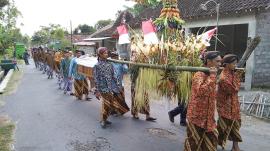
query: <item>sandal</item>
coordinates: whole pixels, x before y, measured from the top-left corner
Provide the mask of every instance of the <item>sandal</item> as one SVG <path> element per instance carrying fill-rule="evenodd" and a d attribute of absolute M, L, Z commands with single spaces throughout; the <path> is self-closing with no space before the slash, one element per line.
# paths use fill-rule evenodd
<path fill-rule="evenodd" d="M 157 119 L 152 117 L 148 117 L 147 119 L 146 117 L 146 121 L 149 121 L 153 122 L 157 120 Z"/>
<path fill-rule="evenodd" d="M 91 101 L 93 99 L 89 97 L 88 98 L 87 96 L 86 101 Z"/>

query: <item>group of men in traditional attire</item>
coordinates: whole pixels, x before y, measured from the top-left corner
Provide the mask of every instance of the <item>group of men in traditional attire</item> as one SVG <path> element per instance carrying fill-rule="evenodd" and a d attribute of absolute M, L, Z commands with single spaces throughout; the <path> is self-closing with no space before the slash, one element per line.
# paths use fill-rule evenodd
<path fill-rule="evenodd" d="M 238 59 L 236 55 L 230 54 L 224 55 L 223 60 L 217 51 L 210 51 L 204 54 L 204 65 L 210 68 L 210 73 L 200 72 L 196 72 L 193 77 L 192 82 L 192 87 L 191 98 L 189 101 L 187 111 L 187 137 L 185 141 L 185 151 L 216 151 L 219 144 L 224 150 L 227 140 L 233 141 L 232 151 L 240 151 L 238 143 L 243 141 L 239 132 L 241 124 L 240 109 L 240 105 L 238 99 L 238 92 L 240 88 L 240 81 L 242 73 L 240 70 L 235 70 Z M 216 125 L 215 116 L 216 106 L 219 117 Z M 218 79 L 218 68 L 222 65 L 223 67 L 222 71 Z"/>
<path fill-rule="evenodd" d="M 196 72 L 193 76 L 192 80 L 191 97 L 187 105 L 179 104 L 178 109 L 169 112 L 170 122 L 174 122 L 173 118 L 179 111 L 183 112 L 184 116 L 181 121 L 181 125 L 187 125 L 187 137 L 184 146 L 184 151 L 216 151 L 219 144 L 224 149 L 227 140 L 233 141 L 232 151 L 240 151 L 238 144 L 242 139 L 239 130 L 241 126 L 241 120 L 239 103 L 238 98 L 238 92 L 240 88 L 240 81 L 242 73 L 235 69 L 238 59 L 236 55 L 231 54 L 225 55 L 222 59 L 218 51 L 210 51 L 205 53 L 203 58 L 204 66 L 210 68 L 210 72 Z M 113 114 L 122 115 L 128 112 L 130 109 L 125 101 L 123 82 L 123 75 L 127 73 L 128 69 L 127 65 L 109 62 L 106 58 L 110 57 L 114 59 L 118 59 L 118 53 L 110 53 L 108 49 L 104 47 L 100 47 L 97 52 L 98 56 L 98 62 L 93 69 L 93 79 L 95 87 L 95 93 L 96 98 L 102 101 L 101 115 L 100 122 L 102 128 L 105 128 L 112 123 L 107 118 Z M 45 51 L 41 48 L 32 50 L 36 67 L 48 75 L 48 79 L 53 77 L 53 71 L 58 78 L 59 87 L 64 82 L 64 93 L 74 94 L 78 100 L 82 99 L 84 94 L 86 100 L 91 99 L 88 97 L 89 91 L 88 80 L 85 76 L 78 73 L 77 68 L 77 63 L 76 59 L 80 57 L 85 52 L 76 51 L 75 56 L 71 58 L 72 54 L 68 51 L 59 52 Z M 138 113 L 146 114 L 146 121 L 154 121 L 157 119 L 150 116 L 150 108 L 148 95 L 145 91 L 145 105 L 141 108 L 136 107 L 135 92 L 136 78 L 136 74 L 131 74 L 131 113 L 135 119 L 139 119 Z M 215 114 L 216 108 L 219 116 L 217 125 L 215 119 Z M 219 66 L 223 66 L 222 73 L 218 75 Z M 187 121 L 185 115 L 185 114 L 187 114 Z"/>
<path fill-rule="evenodd" d="M 47 73 L 48 79 L 52 79 L 55 72 L 55 74 L 57 78 L 57 83 L 60 89 L 64 90 L 64 94 L 74 95 L 78 100 L 82 100 L 83 99 L 83 95 L 85 95 L 85 100 L 89 100 L 92 99 L 88 97 L 89 89 L 88 80 L 87 82 L 87 77 L 78 73 L 77 70 L 77 65 L 76 58 L 79 58 L 84 52 L 80 51 L 76 51 L 74 57 L 72 56 L 74 52 L 65 50 L 63 51 L 58 51 L 56 52 L 48 49 L 44 49 L 40 47 L 41 48 L 33 48 L 32 51 L 33 60 L 34 60 L 36 68 L 40 69 L 40 71 L 43 71 L 43 74 Z"/>
<path fill-rule="evenodd" d="M 35 48 L 32 50 L 32 54 L 36 67 L 48 75 L 48 79 L 52 79 L 55 74 L 59 88 L 64 90 L 64 94 L 74 95 L 78 100 L 82 100 L 84 94 L 86 100 L 90 100 L 92 98 L 88 97 L 89 91 L 89 87 L 88 83 L 92 83 L 95 87 L 95 91 L 94 93 L 98 99 L 102 100 L 101 119 L 101 127 L 106 128 L 111 122 L 107 120 L 109 116 L 114 114 L 118 115 L 122 115 L 126 113 L 130 110 L 129 106 L 126 104 L 124 92 L 123 77 L 128 71 L 128 66 L 123 64 L 107 62 L 107 58 L 110 57 L 114 59 L 118 59 L 118 54 L 115 52 L 110 52 L 106 47 L 102 47 L 98 49 L 98 62 L 93 69 L 94 73 L 93 79 L 90 79 L 79 73 L 78 72 L 78 68 L 77 59 L 84 55 L 84 52 L 80 51 L 75 51 L 74 57 L 72 57 L 72 52 L 68 51 L 57 51 L 45 50 L 42 48 Z M 144 109 L 137 109 L 134 104 L 134 98 L 132 102 L 131 108 L 135 119 L 138 119 L 138 112 L 146 114 L 146 121 L 155 121 L 155 118 L 150 117 L 150 110 L 149 103 L 146 104 Z M 133 94 L 136 91 L 132 91 Z"/>

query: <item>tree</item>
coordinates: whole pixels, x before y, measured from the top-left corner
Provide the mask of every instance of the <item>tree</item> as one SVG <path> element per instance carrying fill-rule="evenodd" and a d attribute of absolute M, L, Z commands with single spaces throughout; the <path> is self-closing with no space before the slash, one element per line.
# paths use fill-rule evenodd
<path fill-rule="evenodd" d="M 126 10 L 133 14 L 134 16 L 138 16 L 142 10 L 143 11 L 146 7 L 147 6 L 140 4 L 136 4 L 132 7 L 124 6 Z"/>
<path fill-rule="evenodd" d="M 51 24 L 48 26 L 41 26 L 41 29 L 35 32 L 31 39 L 32 46 L 33 45 L 38 46 L 42 45 L 46 45 L 52 48 L 57 44 L 58 44 L 62 45 L 59 47 L 63 48 L 67 46 L 67 45 L 71 45 L 70 42 L 65 39 L 65 36 L 68 32 L 62 27 L 58 24 Z"/>
<path fill-rule="evenodd" d="M 127 11 L 131 12 L 134 16 L 138 16 L 140 13 L 141 12 L 145 9 L 149 7 L 154 8 L 158 7 L 161 3 L 161 0 L 144 0 L 146 1 L 140 3 L 136 3 L 136 4 L 132 6 L 134 7 L 129 7 L 125 5 L 124 6 Z"/>
<path fill-rule="evenodd" d="M 9 0 L 0 0 L 0 9 L 9 4 Z"/>
<path fill-rule="evenodd" d="M 49 38 L 50 38 L 48 34 L 45 30 L 40 30 L 36 32 L 35 32 L 32 37 L 31 40 L 32 45 L 38 45 L 36 46 L 48 44 L 49 42 Z"/>
<path fill-rule="evenodd" d="M 5 52 L 5 50 L 14 45 L 15 42 L 22 39 L 23 36 L 22 35 L 20 31 L 16 26 L 16 23 L 17 19 L 21 14 L 15 5 L 15 4 L 14 0 L 0 0 L 0 50 L 3 55 Z"/>
<path fill-rule="evenodd" d="M 112 21 L 114 20 L 108 19 L 106 20 L 100 20 L 96 23 L 94 27 L 95 27 L 96 30 L 98 30 L 114 22 Z"/>
<path fill-rule="evenodd" d="M 96 30 L 93 26 L 89 26 L 89 25 L 84 24 L 82 25 L 78 25 L 77 29 L 76 27 L 73 33 L 76 34 L 90 35 L 91 34 L 95 32 Z"/>

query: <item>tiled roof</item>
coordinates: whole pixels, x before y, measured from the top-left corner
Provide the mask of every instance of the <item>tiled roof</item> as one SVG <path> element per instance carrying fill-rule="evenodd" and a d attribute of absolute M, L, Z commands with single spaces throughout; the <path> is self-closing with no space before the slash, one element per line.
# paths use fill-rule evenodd
<path fill-rule="evenodd" d="M 258 10 L 259 9 L 264 10 L 269 4 L 270 6 L 270 0 L 215 0 L 216 2 L 220 4 L 220 13 L 221 15 L 239 13 L 246 13 L 252 11 Z M 187 18 L 197 17 L 211 15 L 211 14 L 215 15 L 216 13 L 215 7 L 216 7 L 215 3 L 213 2 L 209 2 L 206 7 L 210 9 L 210 11 L 205 11 L 200 8 L 200 4 L 207 2 L 207 0 L 180 0 L 179 4 L 179 8 L 181 11 L 182 15 L 184 19 Z"/>
<path fill-rule="evenodd" d="M 130 13 L 126 12 L 122 12 L 114 23 L 114 24 L 109 27 L 102 29 L 98 31 L 93 34 L 93 37 L 104 37 L 111 36 L 115 34 L 117 35 L 116 27 L 117 28 L 121 23 L 121 19 L 122 21 L 125 16 L 127 17 L 127 23 L 130 27 L 135 28 L 139 28 L 141 25 L 142 21 L 145 21 L 150 19 L 150 18 L 154 19 L 158 17 L 160 13 L 162 7 L 161 5 L 154 9 L 149 7 L 143 10 L 139 15 L 134 18 L 133 17 Z M 253 12 L 260 10 L 265 10 L 270 4 L 270 0 L 215 0 L 216 2 L 220 4 L 220 15 L 223 16 L 236 14 L 245 14 Z M 188 20 L 201 17 L 204 16 L 216 15 L 216 12 L 215 7 L 216 9 L 215 3 L 211 2 L 207 4 L 208 11 L 202 10 L 199 6 L 209 0 L 179 0 L 179 2 L 178 6 L 180 10 L 181 14 L 181 16 L 184 20 Z M 129 14 L 127 15 L 123 15 L 124 13 Z"/>
<path fill-rule="evenodd" d="M 84 39 L 90 36 L 88 35 L 72 35 L 72 40 L 73 43 L 82 42 L 83 40 Z M 71 35 L 69 35 L 71 34 L 67 35 L 64 37 L 68 40 L 70 40 L 71 39 Z"/>

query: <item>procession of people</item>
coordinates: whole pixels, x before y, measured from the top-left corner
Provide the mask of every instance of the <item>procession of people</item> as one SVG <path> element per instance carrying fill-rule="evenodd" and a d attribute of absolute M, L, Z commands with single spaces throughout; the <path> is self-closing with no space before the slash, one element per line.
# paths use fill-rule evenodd
<path fill-rule="evenodd" d="M 240 80 L 242 75 L 242 71 L 236 70 L 236 66 L 238 59 L 236 55 L 232 54 L 227 54 L 222 58 L 219 52 L 215 51 L 209 51 L 204 53 L 202 59 L 204 66 L 210 68 L 210 72 L 197 72 L 193 74 L 191 92 L 191 98 L 186 105 L 180 102 L 174 110 L 168 112 L 169 116 L 169 121 L 173 122 L 176 115 L 181 114 L 180 123 L 181 126 L 187 126 L 187 137 L 184 146 L 184 151 L 216 151 L 218 144 L 224 149 L 228 140 L 233 142 L 232 151 L 240 151 L 238 143 L 243 141 L 242 140 L 239 130 L 241 126 L 241 121 L 239 101 L 237 95 L 240 88 Z M 52 79 L 55 75 L 59 89 L 63 90 L 64 94 L 74 95 L 79 100 L 84 100 L 89 101 L 93 99 L 89 97 L 91 92 L 90 87 L 95 87 L 93 95 L 102 102 L 100 122 L 101 127 L 105 128 L 113 123 L 108 119 L 112 115 L 122 116 L 130 111 L 134 119 L 139 119 L 138 113 L 146 114 L 146 121 L 156 121 L 157 119 L 150 116 L 150 104 L 147 92 L 145 92 L 145 104 L 143 108 L 137 109 L 134 105 L 135 97 L 134 99 L 136 77 L 131 74 L 131 108 L 127 105 L 126 101 L 123 78 L 125 74 L 128 74 L 129 68 L 127 64 L 114 63 L 107 60 L 109 57 L 116 60 L 119 58 L 117 52 L 112 52 L 105 47 L 100 47 L 97 51 L 97 62 L 93 69 L 93 80 L 79 73 L 76 59 L 81 57 L 84 52 L 77 50 L 74 54 L 70 51 L 66 50 L 60 51 L 45 50 L 41 48 L 32 48 L 32 55 L 36 68 L 44 73 L 47 73 L 48 79 Z M 215 116 L 216 109 L 219 117 L 216 123 Z M 89 84 L 94 84 L 94 86 L 89 86 Z"/>

